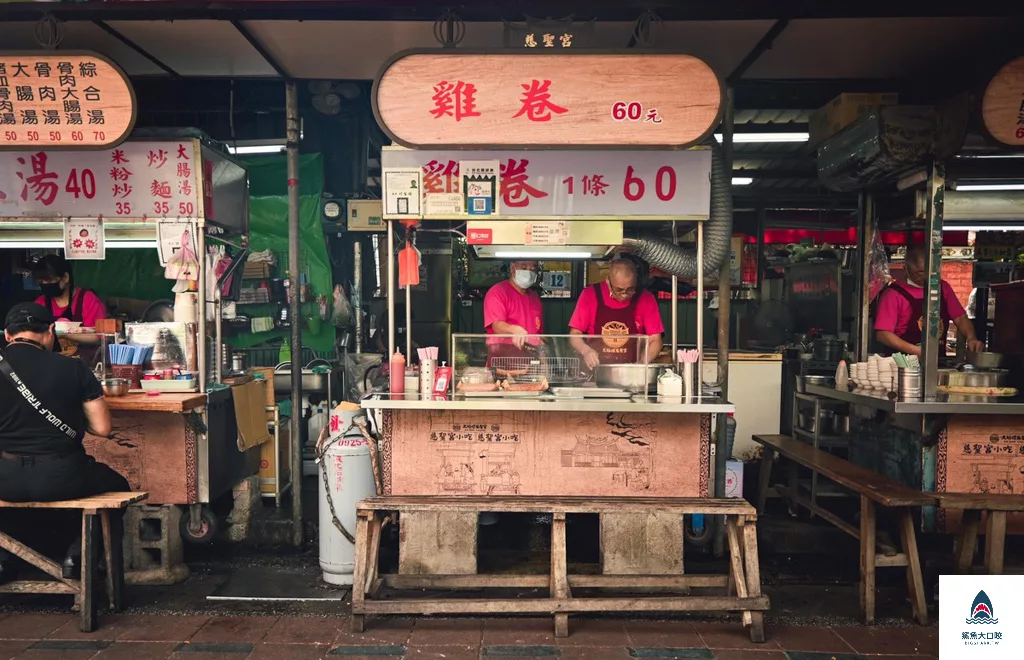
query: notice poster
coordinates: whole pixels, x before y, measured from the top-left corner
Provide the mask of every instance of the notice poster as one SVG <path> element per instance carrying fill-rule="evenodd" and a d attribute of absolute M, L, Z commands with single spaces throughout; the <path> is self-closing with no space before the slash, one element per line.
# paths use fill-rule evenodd
<path fill-rule="evenodd" d="M 170 257 L 181 249 L 183 237 L 187 235 L 189 238 L 190 246 L 194 254 L 199 254 L 195 239 L 197 231 L 194 223 L 188 220 L 166 219 L 160 219 L 157 223 L 157 239 L 159 259 L 162 266 L 167 266 Z"/>
<path fill-rule="evenodd" d="M 422 196 L 422 171 L 418 168 L 398 168 L 394 169 L 385 169 L 383 173 L 383 183 L 384 213 L 385 217 L 400 216 L 419 216 L 420 212 Z"/>
<path fill-rule="evenodd" d="M 105 260 L 105 247 L 103 221 L 101 217 L 96 218 L 69 218 L 64 221 L 64 237 L 65 257 L 69 260 Z"/>

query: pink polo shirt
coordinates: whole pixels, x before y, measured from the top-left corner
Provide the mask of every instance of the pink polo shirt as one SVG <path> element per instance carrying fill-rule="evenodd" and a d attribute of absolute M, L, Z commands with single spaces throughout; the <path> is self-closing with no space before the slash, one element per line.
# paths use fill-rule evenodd
<path fill-rule="evenodd" d="M 897 292 L 892 290 L 885 290 L 881 295 L 877 308 L 874 329 L 892 332 L 901 337 L 906 331 L 911 320 L 912 311 L 909 302 Z M 966 313 L 949 283 L 942 279 L 941 284 L 942 297 L 950 320 L 955 320 Z M 922 299 L 924 294 L 924 288 L 907 284 L 903 287 L 914 299 Z M 897 283 L 891 286 L 901 286 Z"/>
<path fill-rule="evenodd" d="M 495 334 L 493 324 L 500 321 L 524 328 L 531 335 L 541 334 L 543 330 L 543 315 L 541 301 L 538 294 L 532 289 L 522 293 L 506 280 L 491 287 L 485 296 L 483 308 L 484 322 L 487 334 Z M 487 344 L 512 344 L 512 339 L 506 338 L 489 338 Z M 532 337 L 528 342 L 533 345 L 538 345 L 540 340 Z"/>
<path fill-rule="evenodd" d="M 638 333 L 642 335 L 656 335 L 664 333 L 664 328 L 657 302 L 653 294 L 646 290 L 641 292 L 636 307 L 636 323 Z M 569 327 L 579 331 L 584 334 L 594 334 L 594 327 L 598 306 L 593 286 L 587 286 L 580 295 L 576 308 L 569 322 Z M 600 286 L 604 304 L 612 309 L 623 309 L 629 306 L 630 301 L 616 301 L 611 296 L 608 284 L 605 280 Z"/>
<path fill-rule="evenodd" d="M 93 291 L 85 290 L 82 294 L 81 311 L 83 327 L 94 328 L 98 319 L 106 318 L 107 311 L 105 305 Z M 72 312 L 72 307 L 75 303 L 75 296 L 80 292 L 77 288 L 67 308 L 59 308 L 54 300 L 51 304 L 51 311 L 57 320 L 70 320 Z M 34 301 L 41 305 L 46 306 L 46 298 L 42 296 Z"/>

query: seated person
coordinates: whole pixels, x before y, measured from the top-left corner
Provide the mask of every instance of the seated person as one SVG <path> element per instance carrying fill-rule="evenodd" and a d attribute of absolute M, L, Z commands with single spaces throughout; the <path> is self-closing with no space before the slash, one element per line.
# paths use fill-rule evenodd
<path fill-rule="evenodd" d="M 23 303 L 13 307 L 6 316 L 4 334 L 8 345 L 0 354 L 0 499 L 15 502 L 75 499 L 108 492 L 126 492 L 131 490 L 126 479 L 109 467 L 96 461 L 86 453 L 82 442 L 86 433 L 106 437 L 111 433 L 111 417 L 99 382 L 82 361 L 52 352 L 55 320 L 50 310 L 36 303 Z M 65 562 L 65 575 L 73 575 L 80 546 L 79 538 Z M 112 519 L 116 542 L 120 543 L 120 516 Z M 67 541 L 77 536 L 72 528 L 68 530 Z"/>

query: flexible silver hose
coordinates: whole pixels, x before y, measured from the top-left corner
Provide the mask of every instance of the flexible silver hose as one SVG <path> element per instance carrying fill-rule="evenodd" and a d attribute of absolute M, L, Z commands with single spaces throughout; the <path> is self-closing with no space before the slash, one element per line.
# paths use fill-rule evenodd
<path fill-rule="evenodd" d="M 703 259 L 703 271 L 705 276 L 717 277 L 719 268 L 729 255 L 733 221 L 733 209 L 731 185 L 731 172 L 727 171 L 724 155 L 718 142 L 712 139 L 711 198 L 710 216 L 705 226 L 704 234 L 705 240 Z M 631 247 L 635 255 L 643 259 L 652 266 L 679 277 L 695 278 L 697 274 L 697 248 L 682 247 L 663 239 L 642 236 L 624 239 L 624 245 Z"/>

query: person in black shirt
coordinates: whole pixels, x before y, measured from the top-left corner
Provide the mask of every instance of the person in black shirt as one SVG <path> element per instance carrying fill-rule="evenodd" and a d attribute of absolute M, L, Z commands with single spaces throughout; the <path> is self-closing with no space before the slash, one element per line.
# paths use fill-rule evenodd
<path fill-rule="evenodd" d="M 52 352 L 55 320 L 50 310 L 36 303 L 22 303 L 12 308 L 6 316 L 4 336 L 8 344 L 0 356 L 9 369 L 0 367 L 0 499 L 15 502 L 75 499 L 107 492 L 124 492 L 132 490 L 126 479 L 109 467 L 96 461 L 86 453 L 82 441 L 86 433 L 104 437 L 111 434 L 111 419 L 100 384 L 83 362 Z M 80 542 L 75 542 L 65 562 L 65 572 L 69 577 L 74 574 Z"/>

